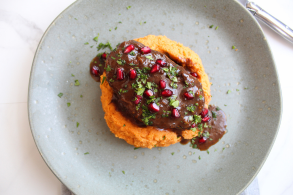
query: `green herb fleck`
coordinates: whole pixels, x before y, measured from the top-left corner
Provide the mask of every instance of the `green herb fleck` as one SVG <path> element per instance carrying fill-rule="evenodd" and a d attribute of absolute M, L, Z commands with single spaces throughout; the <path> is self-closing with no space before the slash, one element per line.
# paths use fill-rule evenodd
<path fill-rule="evenodd" d="M 227 106 L 225 103 L 224 106 Z"/>
<path fill-rule="evenodd" d="M 76 127 L 79 127 L 80 123 L 78 121 L 76 124 Z"/>
<path fill-rule="evenodd" d="M 98 42 L 99 34 L 99 32 L 97 36 L 92 39 L 97 42 Z"/>
<path fill-rule="evenodd" d="M 179 100 L 177 100 L 171 99 L 170 101 L 170 105 L 176 108 L 177 107 L 179 106 Z"/>
<path fill-rule="evenodd" d="M 83 154 L 85 155 L 90 154 L 88 153 L 90 152 L 86 152 L 86 153 Z"/>
<path fill-rule="evenodd" d="M 238 89 L 236 89 L 236 91 L 241 91 Z"/>
<path fill-rule="evenodd" d="M 84 45 L 88 45 L 90 43 L 87 42 L 85 43 L 84 44 Z"/>
<path fill-rule="evenodd" d="M 75 77 L 75 75 L 73 74 L 70 75 L 73 77 Z"/>
<path fill-rule="evenodd" d="M 102 84 L 103 84 L 106 78 L 104 75 L 101 85 Z"/>
<path fill-rule="evenodd" d="M 216 30 L 220 27 L 216 26 L 215 30 Z"/>
<path fill-rule="evenodd" d="M 127 8 L 126 6 L 127 10 L 131 8 L 131 6 L 127 6 Z"/>
<path fill-rule="evenodd" d="M 79 86 L 80 84 L 79 80 L 75 80 L 75 86 Z"/>
<path fill-rule="evenodd" d="M 117 30 L 117 27 L 115 27 L 115 30 Z"/>
<path fill-rule="evenodd" d="M 217 116 L 216 112 L 212 111 L 212 116 L 213 118 L 217 118 Z"/>
<path fill-rule="evenodd" d="M 174 155 L 174 152 L 172 152 L 171 155 Z"/>
<path fill-rule="evenodd" d="M 139 147 L 135 147 L 134 150 L 140 149 L 139 148 Z"/>
<path fill-rule="evenodd" d="M 112 56 L 110 57 L 115 60 L 116 58 Z"/>
<path fill-rule="evenodd" d="M 122 23 L 120 20 L 118 23 Z"/>
<path fill-rule="evenodd" d="M 214 25 L 210 25 L 209 28 L 213 28 Z"/>
<path fill-rule="evenodd" d="M 227 94 L 230 94 L 231 92 L 231 90 L 229 90 L 228 89 Z"/>
<path fill-rule="evenodd" d="M 125 171 L 122 171 L 123 174 L 125 174 Z"/>
<path fill-rule="evenodd" d="M 132 50 L 129 54 L 132 56 L 135 56 L 135 52 L 133 51 Z"/>
<path fill-rule="evenodd" d="M 80 95 L 81 99 L 83 96 L 84 95 Z"/>
<path fill-rule="evenodd" d="M 147 59 L 153 60 L 152 56 L 146 56 Z"/>
<path fill-rule="evenodd" d="M 69 108 L 71 105 L 71 103 L 68 102 L 67 105 Z"/>
<path fill-rule="evenodd" d="M 209 150 L 207 150 L 208 155 L 209 154 Z"/>
<path fill-rule="evenodd" d="M 201 160 L 201 157 L 199 155 L 198 159 Z"/>
<path fill-rule="evenodd" d="M 163 136 L 163 140 L 165 140 L 166 136 Z"/>
<path fill-rule="evenodd" d="M 218 107 L 216 107 L 216 111 L 222 110 Z"/>
<path fill-rule="evenodd" d="M 222 151 L 226 150 L 225 149 L 225 147 L 223 147 Z"/>
<path fill-rule="evenodd" d="M 111 71 L 111 67 L 108 65 L 106 68 L 107 73 L 108 72 Z"/>
<path fill-rule="evenodd" d="M 245 90 L 250 88 L 247 87 L 244 88 Z"/>
<path fill-rule="evenodd" d="M 236 48 L 233 44 L 232 49 L 234 50 Z"/>
<path fill-rule="evenodd" d="M 63 93 L 59 93 L 58 96 L 61 98 L 63 95 Z"/>

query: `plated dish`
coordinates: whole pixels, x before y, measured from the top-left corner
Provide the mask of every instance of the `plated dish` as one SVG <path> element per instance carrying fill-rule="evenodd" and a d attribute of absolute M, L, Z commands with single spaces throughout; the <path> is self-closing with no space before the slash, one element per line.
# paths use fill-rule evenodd
<path fill-rule="evenodd" d="M 143 1 L 128 2 L 115 0 L 111 1 L 82 0 L 76 2 L 57 17 L 45 33 L 36 52 L 31 72 L 28 109 L 31 128 L 37 146 L 43 158 L 55 175 L 71 190 L 76 194 L 186 194 L 200 190 L 200 194 L 236 194 L 244 190 L 260 169 L 268 154 L 275 138 L 279 124 L 281 111 L 281 100 L 277 74 L 270 50 L 261 29 L 252 16 L 235 1 L 154 1 L 147 3 Z M 97 48 L 100 44 L 110 42 L 113 46 L 125 41 L 133 40 L 148 35 L 165 35 L 169 39 L 183 45 L 198 54 L 211 84 L 210 90 L 212 96 L 209 104 L 218 106 L 227 116 L 227 132 L 220 141 L 205 151 L 193 150 L 189 145 L 173 144 L 167 147 L 138 148 L 114 136 L 104 118 L 105 114 L 101 98 L 106 83 L 97 83 L 89 75 L 89 65 L 93 57 L 97 55 Z M 140 40 L 139 42 L 158 52 L 151 44 Z M 156 142 L 162 143 L 163 135 Z M 92 40 L 99 34 L 98 41 Z M 204 83 L 200 80 L 204 92 Z"/>
<path fill-rule="evenodd" d="M 226 117 L 223 111 L 218 107 L 209 104 L 211 98 L 210 89 L 210 83 L 199 56 L 190 49 L 177 42 L 171 40 L 164 36 L 160 36 L 148 35 L 148 36 L 134 40 L 127 41 L 117 45 L 110 53 L 100 53 L 91 61 L 90 68 L 90 73 L 94 80 L 101 82 L 101 86 L 102 94 L 101 99 L 103 108 L 105 112 L 105 119 L 110 129 L 115 135 L 138 148 L 142 148 L 165 147 L 179 142 L 183 144 L 190 142 L 190 147 L 202 150 L 206 150 L 211 146 L 218 142 L 226 132 Z"/>

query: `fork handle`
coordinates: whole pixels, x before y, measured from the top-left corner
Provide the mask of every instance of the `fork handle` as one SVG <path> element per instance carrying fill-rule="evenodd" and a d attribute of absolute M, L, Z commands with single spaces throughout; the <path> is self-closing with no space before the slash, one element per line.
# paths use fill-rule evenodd
<path fill-rule="evenodd" d="M 293 43 L 293 30 L 283 23 L 268 13 L 260 7 L 254 3 L 252 2 L 247 2 L 246 7 L 253 15 L 264 23 L 269 27 L 280 35 L 287 40 L 292 43 Z"/>

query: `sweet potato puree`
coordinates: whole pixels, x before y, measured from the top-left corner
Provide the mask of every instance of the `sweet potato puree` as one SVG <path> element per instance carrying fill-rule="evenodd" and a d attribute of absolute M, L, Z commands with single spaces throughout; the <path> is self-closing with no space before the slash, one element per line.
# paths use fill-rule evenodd
<path fill-rule="evenodd" d="M 104 117 L 111 132 L 115 134 L 115 136 L 125 140 L 129 144 L 133 145 L 136 147 L 148 148 L 159 147 L 166 147 L 172 144 L 179 142 L 183 139 L 190 139 L 198 134 L 198 132 L 194 132 L 190 130 L 184 130 L 182 133 L 182 137 L 177 137 L 177 133 L 167 130 L 159 130 L 155 127 L 151 126 L 143 127 L 139 127 L 131 122 L 130 120 L 117 111 L 115 105 L 111 102 L 113 93 L 113 91 L 106 80 L 102 83 L 100 85 L 102 93 L 101 100 L 103 109 L 105 113 Z M 188 68 L 191 72 L 197 72 L 199 81 L 202 83 L 202 88 L 204 92 L 205 104 L 207 106 L 211 100 L 210 89 L 210 83 L 207 75 L 204 70 L 201 60 L 197 54 L 187 47 L 185 47 L 181 44 L 171 40 L 164 36 L 159 36 L 149 35 L 145 37 L 136 39 L 135 40 L 149 47 L 153 50 L 155 50 L 165 54 L 170 58 L 183 66 Z M 101 78 L 101 79 L 106 76 L 105 72 Z"/>

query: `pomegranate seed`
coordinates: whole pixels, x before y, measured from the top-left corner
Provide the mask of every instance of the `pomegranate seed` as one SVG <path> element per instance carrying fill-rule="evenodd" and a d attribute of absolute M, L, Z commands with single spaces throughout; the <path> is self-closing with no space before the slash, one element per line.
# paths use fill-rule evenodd
<path fill-rule="evenodd" d="M 191 92 L 190 94 L 191 90 L 190 92 L 186 92 L 184 93 L 185 99 L 186 97 L 189 101 L 190 100 L 194 98 L 194 96 Z"/>
<path fill-rule="evenodd" d="M 148 105 L 148 109 L 153 112 L 159 112 L 159 106 L 153 102 Z"/>
<path fill-rule="evenodd" d="M 202 122 L 209 122 L 211 120 L 211 116 L 207 116 L 203 118 L 202 117 Z"/>
<path fill-rule="evenodd" d="M 176 118 L 179 118 L 180 116 L 179 111 L 175 108 L 173 108 L 172 111 L 172 116 Z"/>
<path fill-rule="evenodd" d="M 203 119 L 208 113 L 208 109 L 206 108 L 204 108 L 200 114 L 202 117 Z"/>
<path fill-rule="evenodd" d="M 142 48 L 141 49 L 142 54 L 146 54 L 151 53 L 151 49 L 148 47 L 146 46 Z"/>
<path fill-rule="evenodd" d="M 150 71 L 150 73 L 154 73 L 159 71 L 160 70 L 160 66 L 158 64 L 154 64 L 156 65 L 153 65 Z"/>
<path fill-rule="evenodd" d="M 122 70 L 119 68 L 117 68 L 117 74 L 116 72 L 117 76 L 118 81 L 119 80 L 123 80 L 124 79 L 124 75 Z"/>
<path fill-rule="evenodd" d="M 163 67 L 167 65 L 166 61 L 162 59 L 158 59 L 157 58 L 156 63 Z"/>
<path fill-rule="evenodd" d="M 134 102 L 135 104 L 139 104 L 142 98 L 142 96 L 138 95 L 136 95 L 136 98 Z"/>
<path fill-rule="evenodd" d="M 145 89 L 144 95 L 147 97 L 153 96 L 153 92 L 151 90 L 147 89 L 146 91 Z"/>
<path fill-rule="evenodd" d="M 107 57 L 107 53 L 105 52 L 101 55 L 101 56 L 105 61 Z"/>
<path fill-rule="evenodd" d="M 163 92 L 162 90 L 161 95 L 166 97 L 170 97 L 173 93 L 171 90 L 167 89 L 163 90 Z"/>
<path fill-rule="evenodd" d="M 205 137 L 200 137 L 198 141 L 198 143 L 202 144 L 206 142 L 207 138 Z"/>
<path fill-rule="evenodd" d="M 100 72 L 97 66 L 93 66 L 91 70 L 92 74 L 96 77 L 98 77 Z"/>
<path fill-rule="evenodd" d="M 133 45 L 129 45 L 125 48 L 124 53 L 129 53 L 133 50 L 134 50 L 135 47 Z"/>
<path fill-rule="evenodd" d="M 191 76 L 198 77 L 197 73 L 193 72 L 189 74 L 193 75 Z"/>
<path fill-rule="evenodd" d="M 194 122 L 191 126 L 191 128 L 194 128 L 196 126 Z"/>
<path fill-rule="evenodd" d="M 135 79 L 137 75 L 136 71 L 134 69 L 130 69 L 129 76 L 131 80 Z"/>
<path fill-rule="evenodd" d="M 159 83 L 159 87 L 160 89 L 164 89 L 166 86 L 166 82 L 164 80 L 160 80 Z"/>

